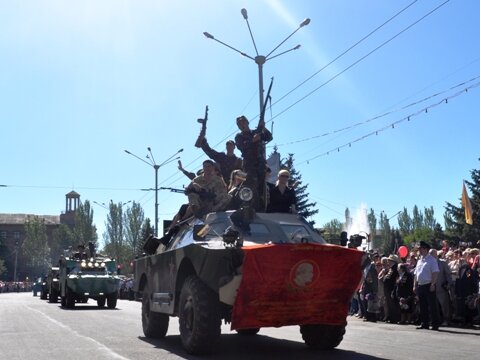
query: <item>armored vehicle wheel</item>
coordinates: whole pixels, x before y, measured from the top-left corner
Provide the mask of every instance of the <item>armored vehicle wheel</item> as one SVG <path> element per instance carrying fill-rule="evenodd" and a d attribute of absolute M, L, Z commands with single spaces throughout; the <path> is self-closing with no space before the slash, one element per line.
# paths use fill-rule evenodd
<path fill-rule="evenodd" d="M 107 297 L 107 307 L 110 309 L 115 309 L 117 304 L 117 295 L 115 292 Z"/>
<path fill-rule="evenodd" d="M 61 297 L 61 305 L 62 307 L 66 307 L 66 297 Z"/>
<path fill-rule="evenodd" d="M 327 350 L 332 349 L 339 345 L 342 340 L 345 333 L 345 326 L 329 325 L 301 325 L 300 330 L 303 339 L 308 346 L 317 349 Z"/>
<path fill-rule="evenodd" d="M 212 352 L 220 337 L 221 329 L 221 321 L 218 310 L 219 306 L 218 296 L 209 288 L 196 276 L 190 276 L 185 281 L 180 294 L 179 311 L 179 323 L 181 340 L 186 351 L 192 354 L 204 354 Z"/>
<path fill-rule="evenodd" d="M 255 335 L 259 332 L 260 328 L 253 328 L 249 329 L 238 329 L 236 330 L 238 334 L 243 335 Z"/>
<path fill-rule="evenodd" d="M 41 292 L 40 299 L 43 300 L 47 300 L 47 292 L 43 290 Z"/>
<path fill-rule="evenodd" d="M 101 297 L 97 299 L 97 305 L 99 308 L 103 308 L 105 305 L 106 299 L 105 297 Z"/>
<path fill-rule="evenodd" d="M 167 332 L 169 323 L 169 315 L 161 313 L 153 312 L 150 309 L 151 294 L 147 284 L 146 284 L 143 292 L 142 303 L 142 325 L 143 331 L 145 336 L 151 338 L 164 338 Z"/>
<path fill-rule="evenodd" d="M 52 303 L 56 303 L 58 300 L 58 294 L 57 290 L 51 290 L 49 296 L 49 302 Z"/>
<path fill-rule="evenodd" d="M 75 297 L 73 292 L 67 288 L 66 297 L 66 307 L 69 308 L 73 309 L 75 306 Z"/>

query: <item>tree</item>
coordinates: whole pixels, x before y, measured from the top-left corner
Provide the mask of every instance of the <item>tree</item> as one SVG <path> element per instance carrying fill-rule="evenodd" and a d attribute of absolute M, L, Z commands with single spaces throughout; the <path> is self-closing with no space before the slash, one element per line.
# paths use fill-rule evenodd
<path fill-rule="evenodd" d="M 434 210 L 432 205 L 430 208 L 424 208 L 423 226 L 429 228 L 433 230 L 435 227 L 437 223 L 436 220 L 434 216 Z"/>
<path fill-rule="evenodd" d="M 423 227 L 424 223 L 423 216 L 422 212 L 418 209 L 417 205 L 415 205 L 413 209 L 413 210 L 412 229 L 415 230 Z"/>
<path fill-rule="evenodd" d="M 389 223 L 389 219 L 387 216 L 383 211 L 382 213 L 381 211 L 379 224 L 381 233 L 381 238 L 379 242 L 373 244 L 374 248 L 378 248 L 379 249 L 385 254 L 390 254 L 392 250 L 392 244 L 391 239 L 392 241 L 391 228 Z"/>
<path fill-rule="evenodd" d="M 93 223 L 93 209 L 91 209 L 90 203 L 87 199 L 84 203 L 79 206 L 75 215 L 75 226 L 73 232 L 74 240 L 77 246 L 81 244 L 87 246 L 88 242 L 92 242 L 96 245 L 98 238 L 96 227 Z"/>
<path fill-rule="evenodd" d="M 408 213 L 407 209 L 404 207 L 402 212 L 399 214 L 397 219 L 398 221 L 399 229 L 402 235 L 405 236 L 409 234 L 413 231 L 413 221 Z"/>
<path fill-rule="evenodd" d="M 140 246 L 142 243 L 142 230 L 144 222 L 144 212 L 142 208 L 139 203 L 133 202 L 131 207 L 127 209 L 124 215 L 125 230 L 125 234 L 126 244 L 129 248 L 132 260 L 140 252 Z"/>
<path fill-rule="evenodd" d="M 308 219 L 318 213 L 318 209 L 315 210 L 316 202 L 309 202 L 307 189 L 309 184 L 302 185 L 301 174 L 295 169 L 294 165 L 294 161 L 293 154 L 288 154 L 287 158 L 282 160 L 281 165 L 282 168 L 287 169 L 290 173 L 290 179 L 291 183 L 295 185 L 295 190 L 297 201 L 297 206 L 296 206 L 298 214 L 302 216 L 309 221 L 312 227 L 316 222 Z"/>
<path fill-rule="evenodd" d="M 124 244 L 124 233 L 123 214 L 122 203 L 115 204 L 111 201 L 109 204 L 109 213 L 107 214 L 106 229 L 105 233 L 103 234 L 105 246 L 105 250 L 109 256 L 119 261 L 122 256 Z"/>
<path fill-rule="evenodd" d="M 5 271 L 6 273 L 6 269 L 5 264 L 3 259 L 0 259 L 0 278 Z"/>
<path fill-rule="evenodd" d="M 465 223 L 465 210 L 460 200 L 460 206 L 456 206 L 449 202 L 447 202 L 445 207 L 446 211 L 445 221 L 446 229 L 446 237 L 457 245 L 461 242 L 465 243 L 469 246 L 475 245 L 480 238 L 480 216 L 479 212 L 480 208 L 480 170 L 476 169 L 470 170 L 471 181 L 464 181 L 470 195 L 470 200 L 472 208 L 473 225 Z"/>
<path fill-rule="evenodd" d="M 74 234 L 70 227 L 62 223 L 58 228 L 54 230 L 52 235 L 53 239 L 51 246 L 51 254 L 52 264 L 57 264 L 59 259 L 61 255 L 63 255 L 65 250 L 76 248 L 77 244 L 75 239 Z"/>
<path fill-rule="evenodd" d="M 28 218 L 25 224 L 26 233 L 26 237 L 22 245 L 22 250 L 27 260 L 27 265 L 32 276 L 36 276 L 47 273 L 49 267 L 51 266 L 50 261 L 50 251 L 44 219 L 43 220 L 36 216 Z"/>
<path fill-rule="evenodd" d="M 371 240 L 375 237 L 376 233 L 377 225 L 377 219 L 374 210 L 371 208 L 369 213 L 367 217 L 368 224 L 370 229 L 370 240 Z"/>
<path fill-rule="evenodd" d="M 339 220 L 335 219 L 334 219 L 329 222 L 325 223 L 322 228 L 323 230 L 323 234 L 322 234 L 325 240 L 329 243 L 336 244 L 340 244 L 340 235 L 343 229 L 343 225 Z"/>

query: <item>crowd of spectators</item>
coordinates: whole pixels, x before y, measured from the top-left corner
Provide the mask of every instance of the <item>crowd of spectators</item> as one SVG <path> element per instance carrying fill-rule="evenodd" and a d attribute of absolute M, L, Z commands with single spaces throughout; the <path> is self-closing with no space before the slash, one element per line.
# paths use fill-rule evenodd
<path fill-rule="evenodd" d="M 0 281 L 0 293 L 17 292 L 24 292 L 31 291 L 33 286 L 33 284 L 34 283 L 25 281 L 26 282 L 10 282 Z"/>
<path fill-rule="evenodd" d="M 396 324 L 421 324 L 419 298 L 414 280 L 417 263 L 420 259 L 419 247 L 415 246 L 402 258 L 394 254 L 385 256 L 373 251 L 369 253 L 371 263 L 365 268 L 363 279 L 352 301 L 350 314 L 371 322 L 381 321 Z M 452 248 L 443 240 L 441 249 L 430 249 L 427 253 L 437 260 L 439 272 L 436 276 L 435 286 L 429 291 L 434 292 L 437 301 L 436 313 L 442 327 L 451 326 L 474 327 L 480 324 L 480 294 L 479 290 L 480 272 L 480 250 L 476 248 Z"/>

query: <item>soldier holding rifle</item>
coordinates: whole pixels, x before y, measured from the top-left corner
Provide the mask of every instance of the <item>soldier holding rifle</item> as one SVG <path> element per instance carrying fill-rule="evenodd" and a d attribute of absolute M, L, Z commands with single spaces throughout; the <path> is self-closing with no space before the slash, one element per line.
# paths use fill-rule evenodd
<path fill-rule="evenodd" d="M 236 145 L 242 154 L 243 160 L 243 169 L 247 174 L 246 184 L 252 188 L 254 195 L 254 205 L 257 210 L 265 211 L 265 183 L 266 161 L 263 149 L 263 143 L 268 142 L 272 140 L 272 134 L 265 128 L 265 124 L 261 116 L 257 129 L 253 130 L 250 129 L 248 119 L 243 115 L 236 118 L 237 125 L 240 131 L 235 138 Z"/>

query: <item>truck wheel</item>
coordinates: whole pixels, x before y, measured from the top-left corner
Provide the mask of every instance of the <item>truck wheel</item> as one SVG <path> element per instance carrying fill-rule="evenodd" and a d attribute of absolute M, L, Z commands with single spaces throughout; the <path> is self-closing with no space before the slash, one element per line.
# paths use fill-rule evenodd
<path fill-rule="evenodd" d="M 64 296 L 62 297 L 61 298 L 61 305 L 62 307 L 66 307 L 66 297 Z"/>
<path fill-rule="evenodd" d="M 105 297 L 101 297 L 97 299 L 97 305 L 99 308 L 103 308 L 105 305 L 106 299 Z"/>
<path fill-rule="evenodd" d="M 243 335 L 256 335 L 259 331 L 261 329 L 257 328 L 252 328 L 250 329 L 238 329 L 236 330 L 238 334 Z"/>
<path fill-rule="evenodd" d="M 71 290 L 70 291 L 67 287 L 66 296 L 66 307 L 72 309 L 75 307 L 75 297 Z"/>
<path fill-rule="evenodd" d="M 339 345 L 342 340 L 345 333 L 345 326 L 329 325 L 300 325 L 300 331 L 305 344 L 312 348 L 316 349 L 327 350 L 332 349 Z"/>
<path fill-rule="evenodd" d="M 55 290 L 51 290 L 50 293 L 49 298 L 49 302 L 52 303 L 56 303 L 58 300 L 58 292 Z"/>
<path fill-rule="evenodd" d="M 221 320 L 219 314 L 219 304 L 218 295 L 209 288 L 196 276 L 190 276 L 185 281 L 180 294 L 179 313 L 179 319 L 180 335 L 184 348 L 191 354 L 204 354 L 211 353 L 220 337 L 221 331 Z"/>
<path fill-rule="evenodd" d="M 166 314 L 155 312 L 150 311 L 151 294 L 147 284 L 146 284 L 143 292 L 142 301 L 142 325 L 143 331 L 145 336 L 149 338 L 155 338 L 160 339 L 165 337 L 168 329 L 169 323 L 169 316 Z"/>
<path fill-rule="evenodd" d="M 107 307 L 110 309 L 115 309 L 117 304 L 117 293 L 113 293 L 107 297 Z"/>

